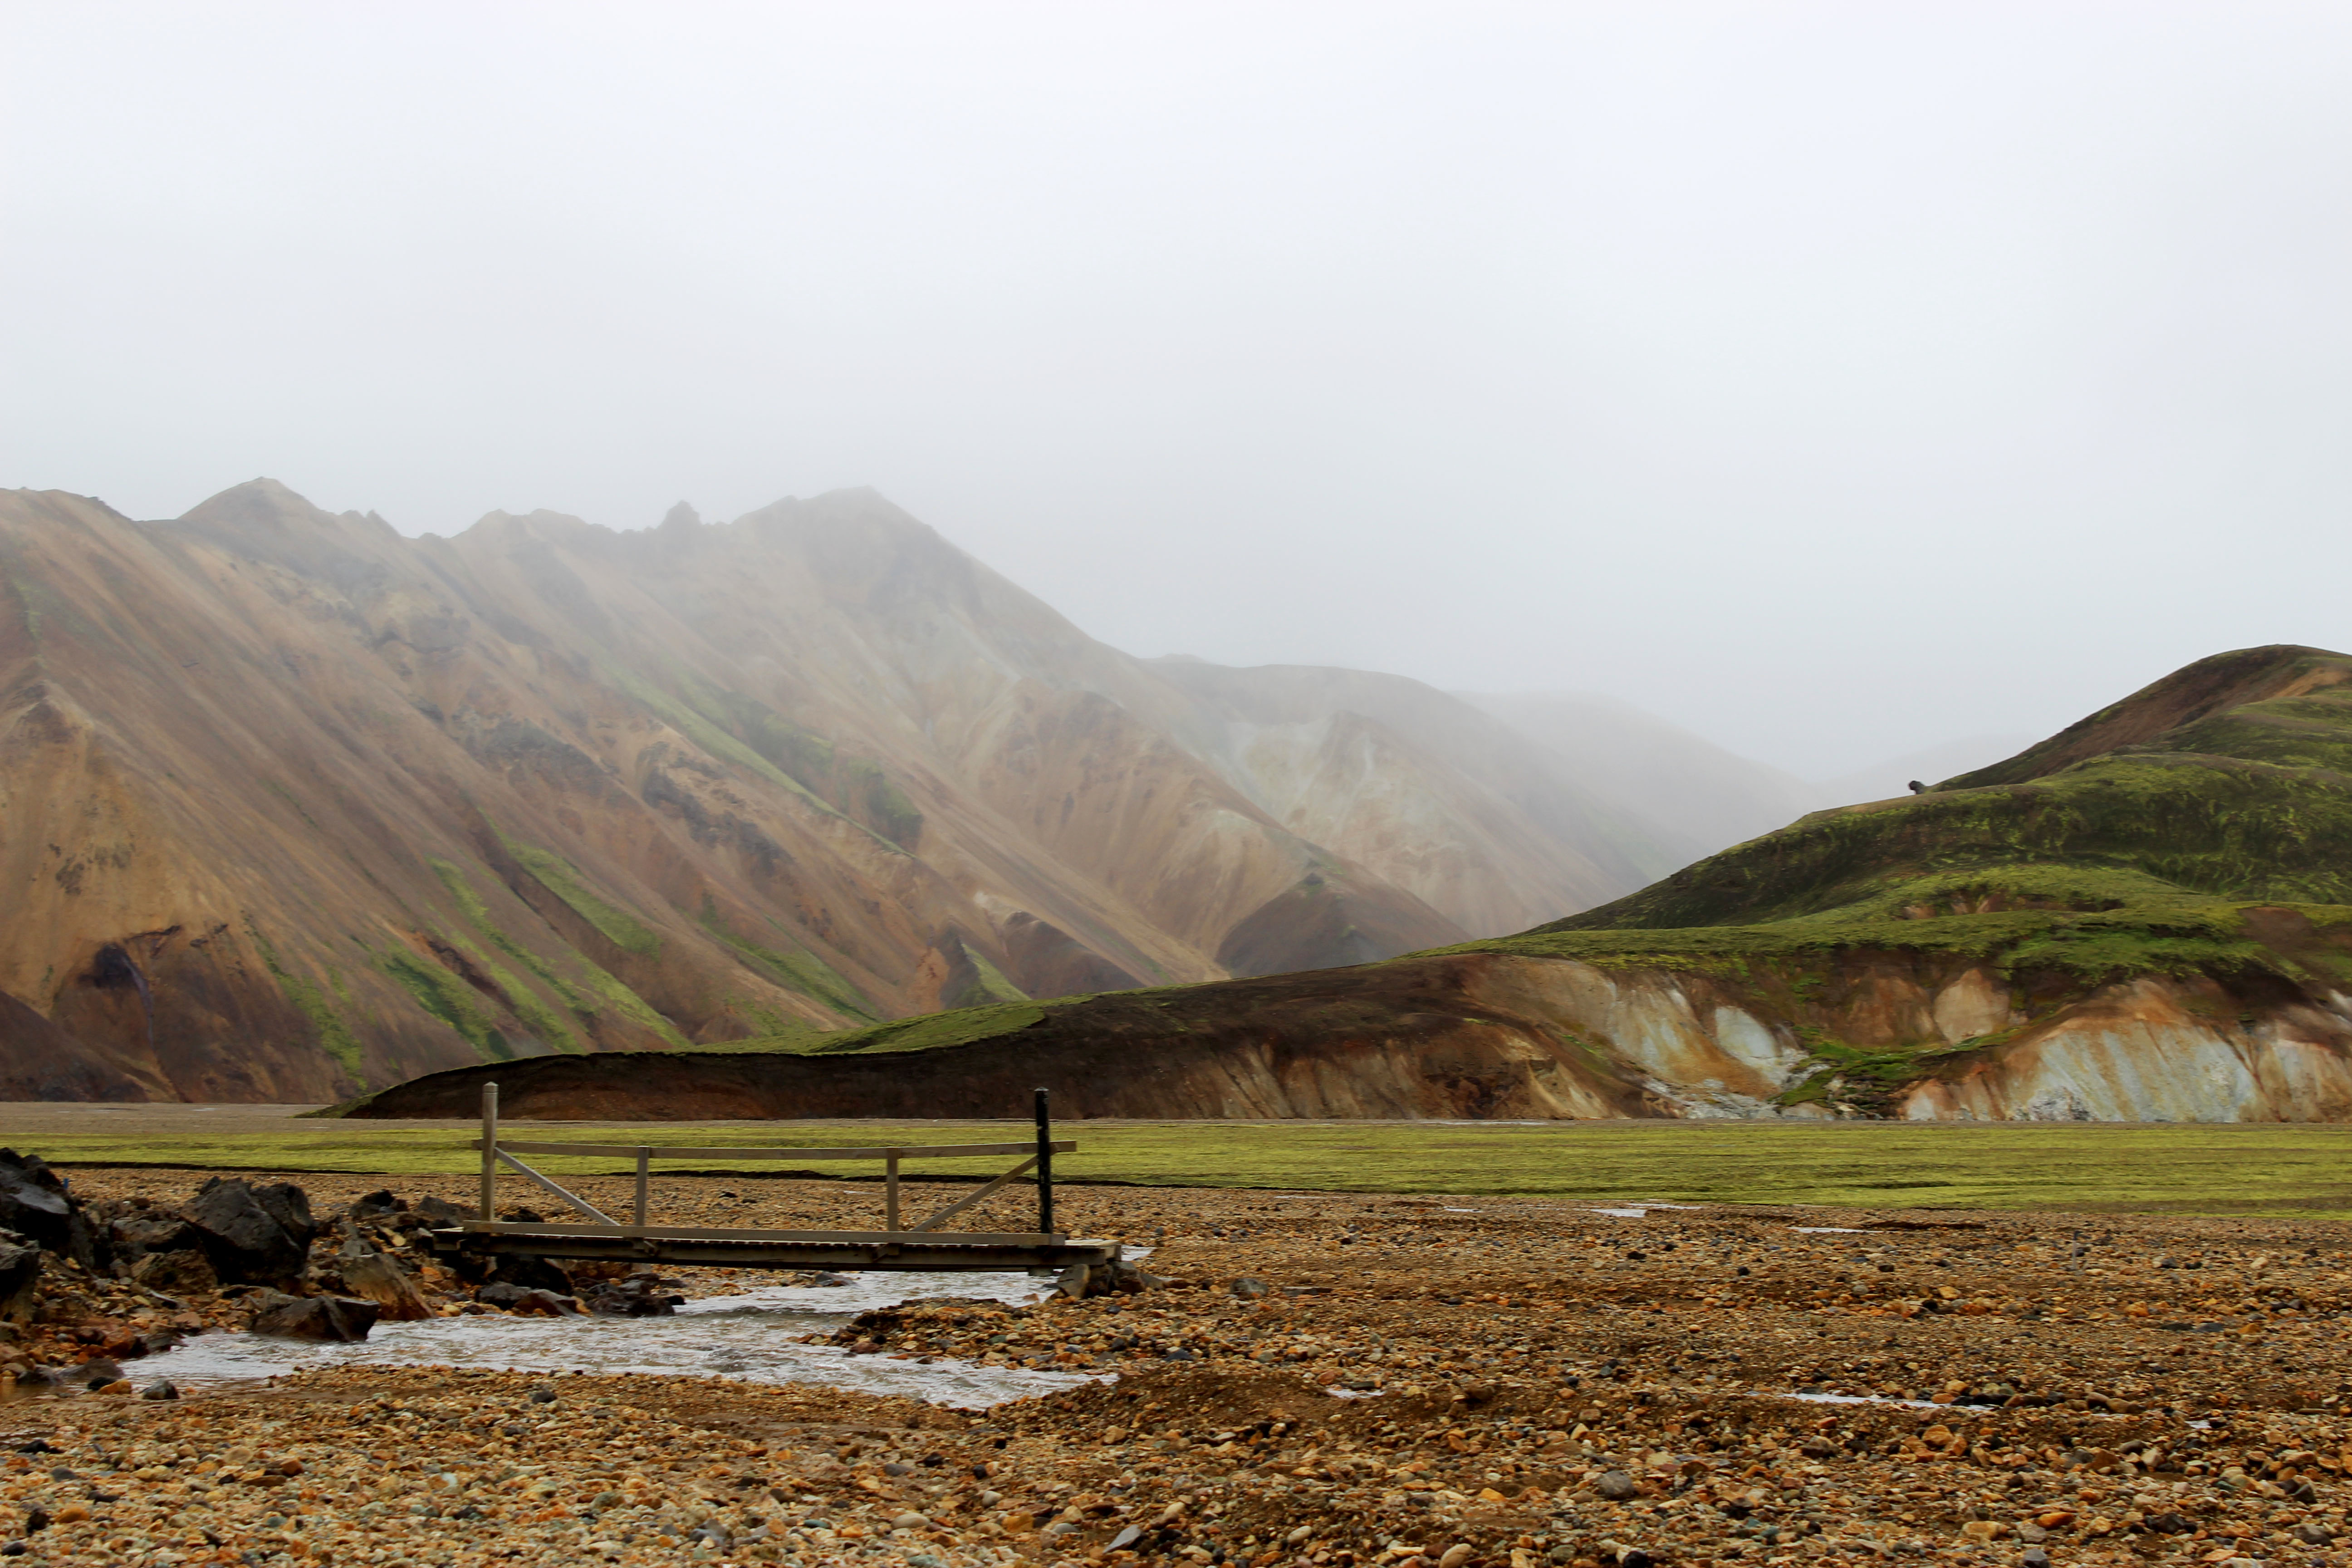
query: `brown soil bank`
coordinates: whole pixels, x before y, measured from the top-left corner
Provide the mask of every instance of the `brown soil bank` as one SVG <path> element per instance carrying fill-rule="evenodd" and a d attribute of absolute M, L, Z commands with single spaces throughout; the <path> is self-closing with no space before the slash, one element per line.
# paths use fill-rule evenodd
<path fill-rule="evenodd" d="M 433 1074 L 346 1108 L 352 1116 L 419 1117 L 471 1115 L 483 1082 L 496 1079 L 509 1113 L 530 1118 L 668 1119 L 1016 1114 L 1033 1087 L 1051 1087 L 1060 1115 L 1129 1118 L 1557 1118 L 1817 1116 L 2116 1121 L 2333 1121 L 2352 1118 L 2352 999 L 2287 974 L 2296 951 L 2315 966 L 2343 936 L 2290 910 L 2252 911 L 2247 924 L 2274 932 L 2268 963 L 2093 981 L 2065 970 L 2012 971 L 1967 953 L 1885 948 L 1672 968 L 1488 952 L 1439 954 L 1337 971 L 940 1015 L 850 1037 L 844 1049 L 803 1054 L 671 1052 L 541 1059 Z"/>

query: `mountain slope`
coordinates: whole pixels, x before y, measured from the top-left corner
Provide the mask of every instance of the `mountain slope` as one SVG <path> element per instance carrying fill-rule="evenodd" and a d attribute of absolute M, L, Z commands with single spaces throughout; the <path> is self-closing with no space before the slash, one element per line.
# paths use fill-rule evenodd
<path fill-rule="evenodd" d="M 1050 1084 L 1076 1114 L 1520 1117 L 1840 1115 L 2145 1121 L 2352 1120 L 2352 657 L 2277 646 L 2202 659 L 2012 758 L 1922 795 L 1825 811 L 1728 849 L 1615 902 L 1525 933 L 1345 970 L 947 1014 L 836 1037 L 802 1056 L 646 1063 L 626 1057 L 510 1076 L 506 1086 L 532 1114 L 610 1114 L 617 1083 L 665 1085 L 665 1110 L 793 1105 L 843 1114 L 857 1097 L 896 1107 L 908 1094 L 973 1114 L 1004 1114 L 1004 1087 L 1024 1076 Z M 482 1071 L 402 1085 L 361 1109 L 386 1116 L 463 1107 Z"/>
<path fill-rule="evenodd" d="M 331 1099 L 464 1061 L 807 1036 L 941 1007 L 1355 961 L 1497 930 L 1625 890 L 1650 849 L 1608 815 L 1480 779 L 1413 732 L 1328 702 L 1281 742 L 1316 763 L 1283 794 L 1234 747 L 1253 672 L 1207 694 L 1097 642 L 870 491 L 782 502 L 719 526 L 679 508 L 657 529 L 625 534 L 551 513 L 492 514 L 457 539 L 405 539 L 373 516 L 327 514 L 267 479 L 230 489 L 170 523 L 140 523 L 61 492 L 0 492 L 0 1097 Z M 1412 689 L 1441 728 L 1449 699 Z"/>

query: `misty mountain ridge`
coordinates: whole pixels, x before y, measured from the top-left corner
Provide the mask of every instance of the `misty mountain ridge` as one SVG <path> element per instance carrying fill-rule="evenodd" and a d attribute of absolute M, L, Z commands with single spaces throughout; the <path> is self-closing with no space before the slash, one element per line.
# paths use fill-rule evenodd
<path fill-rule="evenodd" d="M 1615 698 L 1591 692 L 1461 693 L 1459 698 L 1502 721 L 1545 750 L 1560 776 L 1646 827 L 1681 865 L 1781 827 L 1811 811 L 1905 795 L 1910 781 L 1934 782 L 2021 750 L 2030 737 L 1976 737 L 1909 752 L 1840 776 L 1814 781 L 1746 757 Z"/>
<path fill-rule="evenodd" d="M 718 524 L 681 502 L 656 528 L 623 532 L 556 512 L 490 513 L 457 537 L 405 538 L 373 513 L 330 513 L 267 479 L 235 487 L 168 522 L 139 522 L 65 492 L 0 491 L 0 852 L 14 911 L 0 942 L 0 1095 L 324 1100 L 467 1060 L 788 1037 L 968 1004 L 1332 966 L 1524 928 L 1623 895 L 1680 863 L 1685 841 L 1485 710 L 1408 679 L 1349 670 L 1137 659 L 1099 642 L 870 489 L 782 501 Z"/>

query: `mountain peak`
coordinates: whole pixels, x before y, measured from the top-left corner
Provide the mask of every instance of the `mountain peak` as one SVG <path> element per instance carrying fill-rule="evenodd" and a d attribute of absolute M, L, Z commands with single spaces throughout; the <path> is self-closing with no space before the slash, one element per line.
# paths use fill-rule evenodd
<path fill-rule="evenodd" d="M 177 521 L 189 526 L 264 526 L 282 529 L 298 524 L 330 521 L 331 516 L 278 480 L 266 477 L 258 477 L 220 491 L 184 513 Z"/>
<path fill-rule="evenodd" d="M 2215 654 L 2189 664 L 2005 761 L 1947 780 L 1939 788 L 1953 789 L 2020 783 L 2044 776 L 2095 756 L 2149 742 L 2168 732 L 2233 707 L 2293 696 L 2352 680 L 2352 660 L 2343 654 L 2303 645 L 2268 645 Z"/>

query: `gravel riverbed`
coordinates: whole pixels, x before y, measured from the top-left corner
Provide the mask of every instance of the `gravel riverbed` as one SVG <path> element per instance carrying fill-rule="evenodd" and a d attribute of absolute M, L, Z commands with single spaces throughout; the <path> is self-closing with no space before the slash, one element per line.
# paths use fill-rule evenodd
<path fill-rule="evenodd" d="M 2326 1223 L 2038 1214 L 1871 1213 L 1169 1189 L 1078 1189 L 1064 1195 L 1076 1228 L 1150 1246 L 1162 1289 L 1081 1301 L 933 1299 L 808 1325 L 804 1337 L 845 1363 L 893 1358 L 912 1377 L 983 1366 L 1070 1376 L 1067 1387 L 975 1411 L 893 1394 L 712 1377 L 347 1363 L 158 1401 L 123 1394 L 21 1399 L 0 1409 L 0 1552 L 46 1563 L 907 1563 L 1170 1562 L 1444 1568 L 1853 1562 L 2346 1563 L 2352 1288 L 2345 1231 Z M 835 1224 L 858 1194 L 827 1182 L 672 1180 L 680 1223 Z M 77 1171 L 77 1196 L 184 1201 L 195 1172 Z M 299 1176 L 322 1213 L 383 1182 Z M 695 1300 L 774 1281 L 702 1270 L 677 1284 Z M 407 1180 L 396 1191 L 463 1199 L 464 1183 Z M 435 1290 L 435 1311 L 463 1311 L 462 1290 Z M 63 1324 L 37 1324 L 45 1349 L 71 1342 Z M 225 1319 L 219 1302 L 186 1301 L 182 1312 Z"/>

